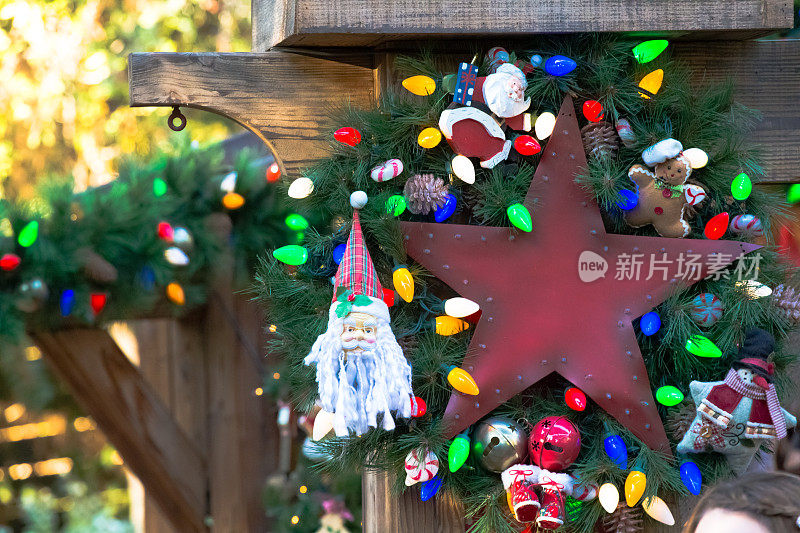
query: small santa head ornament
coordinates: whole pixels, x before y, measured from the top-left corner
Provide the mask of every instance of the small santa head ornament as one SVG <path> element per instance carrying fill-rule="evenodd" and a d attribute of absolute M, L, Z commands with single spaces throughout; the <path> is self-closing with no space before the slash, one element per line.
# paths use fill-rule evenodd
<path fill-rule="evenodd" d="M 392 411 L 405 418 L 410 417 L 412 408 L 411 369 L 391 329 L 389 310 L 382 298 L 382 288 L 364 241 L 357 208 L 354 212 L 351 231 L 342 260 L 334 279 L 334 298 L 329 310 L 328 329 L 318 337 L 304 361 L 306 365 L 315 364 L 321 407 L 334 415 L 333 426 L 337 436 L 347 436 L 352 431 L 359 435 L 380 424 L 387 431 L 395 428 Z M 365 202 L 353 202 L 354 207 Z"/>
<path fill-rule="evenodd" d="M 508 63 L 504 63 L 497 68 L 496 72 L 487 76 L 483 86 L 483 95 L 486 104 L 492 112 L 499 117 L 506 118 L 517 116 L 529 108 L 531 100 L 524 97 L 527 82 L 524 73 L 515 65 Z"/>

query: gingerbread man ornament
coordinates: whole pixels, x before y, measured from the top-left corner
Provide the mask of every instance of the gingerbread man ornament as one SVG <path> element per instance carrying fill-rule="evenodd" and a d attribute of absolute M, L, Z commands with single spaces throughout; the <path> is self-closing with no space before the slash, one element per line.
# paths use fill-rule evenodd
<path fill-rule="evenodd" d="M 690 231 L 690 226 L 684 219 L 686 205 L 698 205 L 707 195 L 702 187 L 686 183 L 693 170 L 690 159 L 684 154 L 682 144 L 674 139 L 665 139 L 646 149 L 643 153 L 643 159 L 647 167 L 638 164 L 631 167 L 628 174 L 630 179 L 636 184 L 639 198 L 637 206 L 625 213 L 625 220 L 631 227 L 640 227 L 651 225 L 663 237 L 679 238 L 686 237 Z"/>

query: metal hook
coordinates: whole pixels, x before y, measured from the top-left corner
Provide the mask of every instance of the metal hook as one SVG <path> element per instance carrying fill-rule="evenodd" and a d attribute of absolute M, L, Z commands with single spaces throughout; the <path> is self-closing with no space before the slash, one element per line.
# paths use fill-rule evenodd
<path fill-rule="evenodd" d="M 187 119 L 180 111 L 179 106 L 174 106 L 172 112 L 168 118 L 168 126 L 174 131 L 180 131 L 184 129 L 187 123 Z M 175 122 L 177 119 L 179 122 L 177 125 Z"/>

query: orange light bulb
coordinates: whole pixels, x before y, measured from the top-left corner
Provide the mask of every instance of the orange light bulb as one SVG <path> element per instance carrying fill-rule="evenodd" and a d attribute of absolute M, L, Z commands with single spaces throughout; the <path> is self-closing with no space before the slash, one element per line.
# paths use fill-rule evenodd
<path fill-rule="evenodd" d="M 479 390 L 477 384 L 471 375 L 463 369 L 453 366 L 449 370 L 447 377 L 449 384 L 456 390 L 464 394 L 473 395 L 479 395 Z"/>
<path fill-rule="evenodd" d="M 469 328 L 469 323 L 461 319 L 449 316 L 443 316 L 445 315 L 436 317 L 435 322 L 435 330 L 437 334 L 444 336 L 449 336 L 463 331 Z"/>
<path fill-rule="evenodd" d="M 629 474 L 625 482 L 625 492 L 626 502 L 629 507 L 635 506 L 639 501 L 644 493 L 646 485 L 646 475 L 642 472 L 633 469 Z"/>
<path fill-rule="evenodd" d="M 177 282 L 172 282 L 167 285 L 166 290 L 166 294 L 169 300 L 175 304 L 181 306 L 185 304 L 185 294 L 183 288 Z"/>
<path fill-rule="evenodd" d="M 414 296 L 414 290 L 415 290 L 413 277 L 405 265 L 402 265 L 395 268 L 393 272 L 393 284 L 395 289 L 402 299 L 407 302 L 411 302 Z"/>

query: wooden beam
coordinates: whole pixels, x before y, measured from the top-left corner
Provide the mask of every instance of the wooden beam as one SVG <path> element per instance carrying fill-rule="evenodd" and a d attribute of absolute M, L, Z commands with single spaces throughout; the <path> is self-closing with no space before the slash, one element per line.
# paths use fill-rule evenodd
<path fill-rule="evenodd" d="M 800 95 L 800 40 L 771 40 L 739 42 L 721 41 L 697 43 L 675 43 L 674 56 L 690 65 L 697 83 L 717 82 L 732 78 L 736 85 L 737 100 L 746 105 L 759 111 L 763 117 L 752 138 L 752 144 L 760 150 L 766 174 L 762 182 L 800 182 Z"/>
<path fill-rule="evenodd" d="M 370 106 L 375 99 L 376 89 L 372 58 L 363 54 L 337 55 L 337 61 L 275 51 L 261 54 L 237 53 L 226 54 L 214 53 L 136 53 L 129 56 L 130 101 L 132 106 L 185 106 L 203 109 L 231 118 L 259 136 L 274 153 L 284 172 L 297 175 L 297 171 L 320 157 L 328 140 L 325 136 L 327 114 L 330 108 L 340 107 L 349 101 L 354 106 Z"/>
<path fill-rule="evenodd" d="M 595 0 L 520 0 L 512 4 L 479 0 L 317 0 L 252 0 L 252 51 L 265 51 L 274 46 L 377 46 L 388 41 L 434 39 L 470 35 L 500 38 L 514 36 L 549 33 L 602 32 L 675 32 L 698 31 L 731 33 L 728 38 L 735 38 L 738 30 L 749 36 L 758 33 L 765 35 L 777 29 L 793 27 L 793 3 L 788 0 Z"/>
<path fill-rule="evenodd" d="M 99 329 L 84 328 L 49 332 L 31 332 L 30 335 L 45 355 L 46 359 L 71 388 L 77 400 L 96 421 L 108 439 L 117 449 L 126 463 L 145 485 L 149 494 L 159 503 L 161 510 L 178 531 L 205 532 L 204 519 L 206 515 L 206 469 L 205 460 L 194 444 L 177 425 L 167 409 L 141 375 L 122 352 L 107 332 Z"/>

